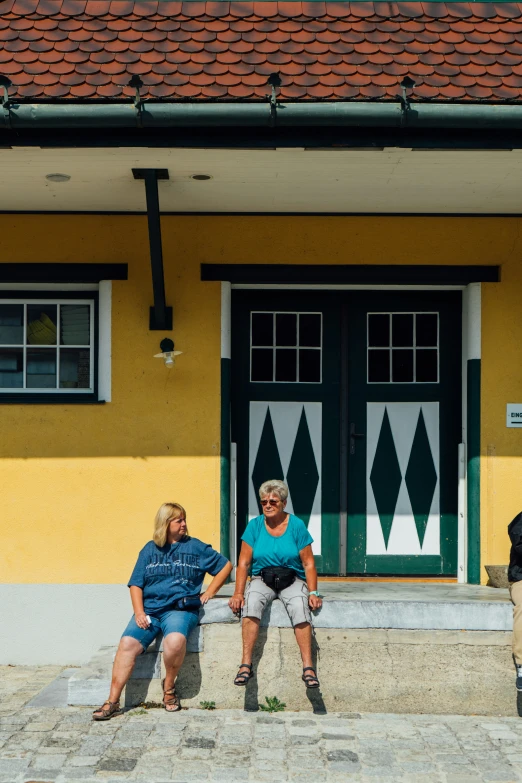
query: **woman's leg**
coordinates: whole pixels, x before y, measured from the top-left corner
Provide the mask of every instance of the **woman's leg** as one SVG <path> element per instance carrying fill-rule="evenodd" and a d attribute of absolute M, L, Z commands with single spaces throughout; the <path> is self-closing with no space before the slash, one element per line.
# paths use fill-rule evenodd
<path fill-rule="evenodd" d="M 109 700 L 113 702 L 119 701 L 123 689 L 129 679 L 133 669 L 137 656 L 143 652 L 143 645 L 136 639 L 129 636 L 123 636 L 120 641 L 113 665 L 111 685 Z"/>
<path fill-rule="evenodd" d="M 163 639 L 163 660 L 165 665 L 166 673 L 164 683 L 164 690 L 166 691 L 173 688 L 180 668 L 185 657 L 187 640 L 184 634 L 179 632 L 171 632 Z"/>
<path fill-rule="evenodd" d="M 280 598 L 285 606 L 292 623 L 301 655 L 304 670 L 310 670 L 304 672 L 305 681 L 308 687 L 318 687 L 318 682 L 312 656 L 312 614 L 308 603 L 309 593 L 308 588 L 304 580 L 297 578 L 294 583 L 280 592 Z"/>
<path fill-rule="evenodd" d="M 258 637 L 261 618 L 268 604 L 272 602 L 276 595 L 275 591 L 266 585 L 260 577 L 253 577 L 248 586 L 245 597 L 245 602 L 243 610 L 242 629 L 242 639 L 243 643 L 242 664 L 252 665 L 254 647 Z M 239 672 L 240 675 L 247 674 L 252 670 L 240 667 Z"/>
<path fill-rule="evenodd" d="M 303 668 L 309 667 L 313 667 L 312 650 L 312 632 L 310 623 L 306 622 L 302 622 L 294 626 L 294 631 L 301 655 L 303 666 Z"/>

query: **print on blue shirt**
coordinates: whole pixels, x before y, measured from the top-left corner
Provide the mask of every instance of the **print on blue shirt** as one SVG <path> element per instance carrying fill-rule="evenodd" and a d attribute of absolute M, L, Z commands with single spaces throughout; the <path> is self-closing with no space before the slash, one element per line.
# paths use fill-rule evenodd
<path fill-rule="evenodd" d="M 205 573 L 215 576 L 228 562 L 226 558 L 211 547 L 198 539 L 186 535 L 182 540 L 171 545 L 167 544 L 163 547 L 159 547 L 152 541 L 148 542 L 140 553 L 128 585 L 142 587 L 145 612 L 149 614 L 165 611 L 181 598 L 187 596 L 194 596 L 200 594 Z"/>

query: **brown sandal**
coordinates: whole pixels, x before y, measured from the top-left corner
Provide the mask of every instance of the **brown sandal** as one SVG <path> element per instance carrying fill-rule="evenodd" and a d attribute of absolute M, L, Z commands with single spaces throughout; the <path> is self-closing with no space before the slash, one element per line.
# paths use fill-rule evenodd
<path fill-rule="evenodd" d="M 110 700 L 106 700 L 101 707 L 93 712 L 93 721 L 104 721 L 109 720 L 114 717 L 123 713 L 123 711 L 120 707 L 120 701 L 112 702 Z M 108 706 L 106 709 L 106 704 Z"/>
<path fill-rule="evenodd" d="M 181 706 L 179 697 L 177 694 L 174 685 L 171 689 L 165 690 L 164 687 L 164 679 L 162 683 L 163 693 L 163 706 L 167 712 L 176 712 L 181 710 Z"/>

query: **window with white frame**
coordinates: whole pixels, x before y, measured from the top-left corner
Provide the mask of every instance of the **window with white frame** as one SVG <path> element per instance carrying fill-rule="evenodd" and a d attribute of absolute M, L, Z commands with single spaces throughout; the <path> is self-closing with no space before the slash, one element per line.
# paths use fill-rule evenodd
<path fill-rule="evenodd" d="M 10 298 L 0 298 L 0 395 L 33 395 L 93 394 L 95 390 L 95 302 L 95 298 L 83 297 L 51 296 L 46 292 L 41 296 L 18 296 Z"/>
<path fill-rule="evenodd" d="M 251 318 L 250 348 L 251 352 L 251 382 L 300 383 L 322 383 L 322 314 L 318 312 L 290 312 L 252 311 Z"/>

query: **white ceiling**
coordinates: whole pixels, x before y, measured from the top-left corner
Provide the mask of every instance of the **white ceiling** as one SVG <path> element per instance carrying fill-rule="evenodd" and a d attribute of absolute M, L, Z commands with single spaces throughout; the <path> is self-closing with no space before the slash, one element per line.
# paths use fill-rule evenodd
<path fill-rule="evenodd" d="M 113 148 L 109 149 L 48 149 L 15 147 L 0 150 L 0 211 L 143 211 L 145 207 L 144 182 L 133 180 L 131 168 L 168 168 L 171 180 L 159 183 L 161 211 L 168 212 L 306 212 L 331 213 L 347 212 L 398 213 L 522 213 L 522 151 L 414 151 L 395 148 L 380 150 L 315 150 L 293 149 L 251 150 Z M 66 183 L 51 183 L 44 176 L 52 172 L 68 173 L 72 179 Z M 210 181 L 193 181 L 190 176 L 201 173 L 213 176 Z"/>

